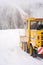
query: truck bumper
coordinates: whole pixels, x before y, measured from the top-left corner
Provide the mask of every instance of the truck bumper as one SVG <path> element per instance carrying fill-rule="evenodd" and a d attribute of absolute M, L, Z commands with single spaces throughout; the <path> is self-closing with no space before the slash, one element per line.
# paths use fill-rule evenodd
<path fill-rule="evenodd" d="M 37 51 L 37 52 L 39 55 L 43 55 L 43 47 L 39 47 Z"/>

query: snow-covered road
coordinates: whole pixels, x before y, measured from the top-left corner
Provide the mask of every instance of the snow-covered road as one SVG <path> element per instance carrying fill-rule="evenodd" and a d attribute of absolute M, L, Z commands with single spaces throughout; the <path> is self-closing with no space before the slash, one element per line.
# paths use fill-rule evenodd
<path fill-rule="evenodd" d="M 36 58 L 31 57 L 30 55 L 22 50 L 21 49 L 19 46 L 20 40 L 19 35 L 21 34 L 19 32 L 21 31 L 16 29 L 14 30 L 0 30 L 0 65 L 37 65 L 35 64 L 39 65 L 43 65 L 43 59 L 38 57 Z"/>

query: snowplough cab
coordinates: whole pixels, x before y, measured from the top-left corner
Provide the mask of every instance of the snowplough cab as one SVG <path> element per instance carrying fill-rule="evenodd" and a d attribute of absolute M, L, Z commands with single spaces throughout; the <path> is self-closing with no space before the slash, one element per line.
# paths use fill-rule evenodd
<path fill-rule="evenodd" d="M 25 51 L 29 53 L 30 53 L 31 56 L 36 57 L 37 57 L 38 54 L 43 56 L 43 18 L 25 18 L 24 25 L 25 32 L 25 36 L 20 36 L 20 47 Z"/>

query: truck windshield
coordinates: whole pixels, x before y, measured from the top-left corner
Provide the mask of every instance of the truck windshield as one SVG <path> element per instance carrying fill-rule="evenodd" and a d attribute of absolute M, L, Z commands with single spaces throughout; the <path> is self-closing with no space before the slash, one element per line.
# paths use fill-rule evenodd
<path fill-rule="evenodd" d="M 31 29 L 37 29 L 38 30 L 43 29 L 43 21 L 31 21 L 30 28 Z"/>

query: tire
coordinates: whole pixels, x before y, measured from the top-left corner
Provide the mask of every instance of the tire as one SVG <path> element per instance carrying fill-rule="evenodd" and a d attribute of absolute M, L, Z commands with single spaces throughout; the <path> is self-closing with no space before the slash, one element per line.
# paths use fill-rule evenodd
<path fill-rule="evenodd" d="M 24 42 L 23 45 L 23 50 L 27 52 L 27 42 Z"/>
<path fill-rule="evenodd" d="M 30 56 L 34 55 L 33 54 L 33 48 L 31 44 L 30 46 L 30 50 L 29 48 Z"/>
<path fill-rule="evenodd" d="M 23 49 L 23 41 L 22 43 L 21 46 L 22 44 L 21 48 Z"/>
<path fill-rule="evenodd" d="M 27 53 L 29 53 L 29 49 L 27 47 Z"/>
<path fill-rule="evenodd" d="M 34 48 L 33 51 L 33 57 L 37 57 L 37 52 Z"/>

